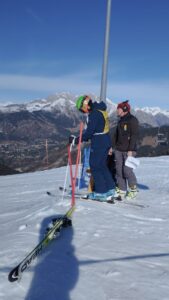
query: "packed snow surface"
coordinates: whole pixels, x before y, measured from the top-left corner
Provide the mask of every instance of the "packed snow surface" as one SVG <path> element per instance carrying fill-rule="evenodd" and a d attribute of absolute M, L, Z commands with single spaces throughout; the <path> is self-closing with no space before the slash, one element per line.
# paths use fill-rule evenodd
<path fill-rule="evenodd" d="M 64 182 L 66 168 L 62 168 L 26 174 L 7 176 L 1 176 L 0 181 L 1 202 L 0 219 L 0 234 L 1 238 L 0 253 L 0 300 L 114 300 L 169 300 L 169 157 L 159 157 L 157 158 L 140 158 L 140 165 L 136 170 L 138 181 L 139 191 L 137 199 L 127 203 L 108 204 L 85 200 L 76 199 L 76 209 L 72 218 L 73 226 L 62 230 L 59 238 L 53 241 L 23 274 L 21 281 L 12 283 L 8 282 L 8 273 L 13 268 L 30 252 L 43 237 L 47 225 L 53 216 L 64 214 L 70 206 L 70 197 L 65 197 L 63 201 L 59 188 Z M 49 190 L 54 196 L 46 195 Z"/>

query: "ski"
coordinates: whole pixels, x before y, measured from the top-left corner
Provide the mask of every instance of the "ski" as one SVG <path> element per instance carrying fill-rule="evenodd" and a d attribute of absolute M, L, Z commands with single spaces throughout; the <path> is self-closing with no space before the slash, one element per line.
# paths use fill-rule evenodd
<path fill-rule="evenodd" d="M 121 200 L 116 198 L 114 199 L 113 197 L 110 199 L 106 201 L 102 201 L 101 199 L 94 199 L 96 200 L 88 198 L 88 194 L 83 192 L 79 192 L 81 191 L 77 192 L 74 193 L 75 197 L 76 198 L 81 200 L 85 200 L 94 201 L 105 203 L 113 204 L 116 202 L 113 200 L 117 200 L 119 201 Z M 66 192 L 65 197 L 70 197 L 71 195 L 71 190 L 69 190 L 69 194 L 67 188 L 65 191 L 67 191 L 67 194 Z M 62 187 L 59 187 L 60 191 Z"/>
<path fill-rule="evenodd" d="M 143 208 L 147 207 L 145 205 L 133 202 L 130 202 L 134 200 L 129 201 L 125 199 L 122 199 L 120 195 L 119 197 L 113 199 L 116 201 L 121 203 L 122 204 L 130 205 L 133 206 Z"/>
<path fill-rule="evenodd" d="M 69 189 L 62 187 L 64 186 L 59 186 L 59 190 L 62 191 L 63 191 L 67 192 L 68 190 Z M 71 188 L 71 185 L 69 185 L 69 188 Z"/>
<path fill-rule="evenodd" d="M 58 195 L 57 195 L 52 192 L 48 191 L 45 193 L 49 196 L 53 197 L 57 197 Z M 59 195 L 59 196 L 60 196 L 61 195 Z"/>
<path fill-rule="evenodd" d="M 88 198 L 88 194 L 84 194 L 79 192 L 80 193 L 76 192 L 75 193 L 75 197 L 76 199 L 85 200 L 94 201 L 101 202 L 105 203 L 104 202 L 106 203 L 113 204 L 116 202 L 113 200 L 118 200 L 113 198 L 112 198 L 106 201 L 102 201 L 101 199 L 97 199 L 93 200 Z M 59 196 L 57 195 L 52 194 L 54 193 L 49 192 L 46 193 L 50 196 L 53 197 Z M 67 193 L 63 196 L 66 197 L 71 197 L 71 194 L 67 194 Z"/>
<path fill-rule="evenodd" d="M 88 201 L 98 202 L 111 204 L 115 204 L 115 202 L 113 198 L 110 199 L 106 201 L 100 200 L 102 199 L 91 199 L 87 197 L 82 197 L 78 198 L 81 200 Z"/>
<path fill-rule="evenodd" d="M 123 204 L 134 206 L 142 208 L 143 208 L 147 207 L 145 205 L 133 202 L 133 200 L 130 201 L 124 198 L 123 199 L 120 195 L 118 196 L 113 198 L 113 199 L 115 202 L 119 202 Z"/>
<path fill-rule="evenodd" d="M 8 276 L 8 280 L 11 282 L 13 282 L 21 279 L 22 275 L 22 274 L 31 264 L 37 256 L 41 254 L 42 250 L 47 247 L 52 240 L 56 237 L 56 233 L 58 233 L 62 227 L 66 227 L 70 225 L 71 225 L 71 223 L 70 219 L 75 208 L 75 206 L 72 206 L 62 217 L 56 218 L 57 219 L 53 220 L 53 224 L 51 228 L 49 228 L 49 229 L 45 236 L 31 252 L 18 264 L 15 268 L 11 270 Z"/>
<path fill-rule="evenodd" d="M 81 193 L 79 192 L 75 192 L 75 198 L 82 200 L 87 200 L 91 201 L 104 202 L 111 204 L 114 204 L 119 202 L 123 204 L 132 206 L 137 207 L 144 208 L 149 206 L 147 204 L 145 207 L 145 205 L 133 202 L 129 202 L 129 201 L 122 198 L 120 197 L 122 196 L 114 197 L 111 199 L 107 201 L 101 201 L 100 199 L 96 200 L 88 199 L 88 195 L 86 194 Z M 47 192 L 48 195 L 52 197 L 57 197 L 59 196 L 51 192 Z M 71 197 L 71 193 L 67 193 L 67 191 L 64 195 L 64 197 Z M 132 199 L 131 201 L 133 201 Z"/>
<path fill-rule="evenodd" d="M 46 194 L 51 197 L 59 197 L 57 196 L 61 197 L 63 195 L 60 193 L 58 194 L 48 191 L 47 190 Z M 72 197 L 72 193 L 70 189 L 69 190 L 65 190 L 64 195 L 64 197 L 70 197 L 68 198 Z M 80 191 L 78 192 L 74 192 L 75 197 L 77 197 L 77 198 L 81 196 L 86 195 L 85 193 L 81 193 Z"/>
<path fill-rule="evenodd" d="M 81 196 L 80 199 L 80 200 L 84 200 L 85 202 L 85 200 L 102 202 L 102 203 L 115 204 L 119 202 L 126 205 L 130 205 L 136 207 L 143 208 L 147 207 L 145 205 L 136 203 L 134 202 L 130 202 L 121 198 L 121 196 L 116 197 L 112 197 L 112 198 L 106 201 L 102 201 L 101 199 L 96 199 L 94 200 L 87 197 L 87 195 L 83 195 L 85 196 Z"/>
<path fill-rule="evenodd" d="M 83 193 L 79 191 L 80 192 L 75 192 L 75 198 L 82 200 L 87 200 L 91 201 L 104 202 L 111 204 L 114 204 L 120 202 L 124 204 L 138 207 L 143 208 L 147 207 L 146 206 L 142 204 L 139 204 L 134 202 L 130 202 L 124 199 L 120 196 L 116 197 L 111 197 L 113 198 L 107 201 L 101 201 L 100 199 L 96 200 L 88 199 L 88 194 Z M 65 192 L 64 197 L 71 197 L 71 190 L 69 189 L 65 189 Z M 51 192 L 47 191 L 47 195 L 53 197 L 57 197 L 62 195 L 57 195 Z M 59 187 L 59 190 L 63 190 L 63 188 L 61 187 Z"/>
<path fill-rule="evenodd" d="M 60 191 L 64 191 L 65 192 L 67 196 L 71 196 L 72 194 L 72 190 L 70 185 L 69 188 L 65 188 L 64 190 L 64 188 L 60 186 L 59 189 Z M 80 191 L 78 188 L 78 190 L 74 192 L 75 196 L 80 196 L 83 195 L 81 196 L 86 195 L 86 191 Z"/>
<path fill-rule="evenodd" d="M 149 207 L 142 204 L 139 204 L 134 202 L 130 202 L 126 200 L 122 200 L 121 202 L 127 205 L 130 205 L 136 207 L 142 208 Z M 132 201 L 132 200 L 131 199 L 131 201 Z"/>

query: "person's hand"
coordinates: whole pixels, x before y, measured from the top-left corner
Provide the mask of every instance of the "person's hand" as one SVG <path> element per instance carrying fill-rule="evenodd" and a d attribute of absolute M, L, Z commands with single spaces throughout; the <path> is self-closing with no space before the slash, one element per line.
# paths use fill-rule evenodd
<path fill-rule="evenodd" d="M 69 138 L 69 144 L 75 145 L 78 144 L 79 141 L 79 137 L 73 136 L 75 135 L 70 135 Z"/>
<path fill-rule="evenodd" d="M 77 138 L 73 135 L 70 135 L 69 138 L 69 144 L 70 144 L 74 145 L 75 143 L 75 138 Z"/>
<path fill-rule="evenodd" d="M 108 152 L 108 155 L 112 155 L 113 151 L 113 148 L 111 147 Z"/>
<path fill-rule="evenodd" d="M 132 151 L 128 151 L 127 154 L 128 156 L 132 156 Z"/>

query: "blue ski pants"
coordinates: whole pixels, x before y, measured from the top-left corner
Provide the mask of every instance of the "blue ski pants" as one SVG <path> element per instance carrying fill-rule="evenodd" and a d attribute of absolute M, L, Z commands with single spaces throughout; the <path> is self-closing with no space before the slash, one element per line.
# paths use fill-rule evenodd
<path fill-rule="evenodd" d="M 90 155 L 90 167 L 92 175 L 94 179 L 95 192 L 98 193 L 105 193 L 114 188 L 115 186 L 112 176 L 109 170 L 107 165 L 107 161 L 108 153 L 109 149 L 99 149 L 91 148 Z"/>

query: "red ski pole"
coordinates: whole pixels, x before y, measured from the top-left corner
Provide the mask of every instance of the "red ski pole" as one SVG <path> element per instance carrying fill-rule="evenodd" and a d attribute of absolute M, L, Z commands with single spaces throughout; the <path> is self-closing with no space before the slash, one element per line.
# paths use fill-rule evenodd
<path fill-rule="evenodd" d="M 69 144 L 68 147 L 68 159 L 70 170 L 70 174 L 72 190 L 72 193 L 71 206 L 75 205 L 75 190 L 76 182 L 78 171 L 79 164 L 80 158 L 81 144 L 83 128 L 83 124 L 81 121 L 80 126 L 80 128 L 79 141 L 77 150 L 76 163 L 74 176 L 73 177 L 72 161 L 71 152 L 71 148 Z"/>

